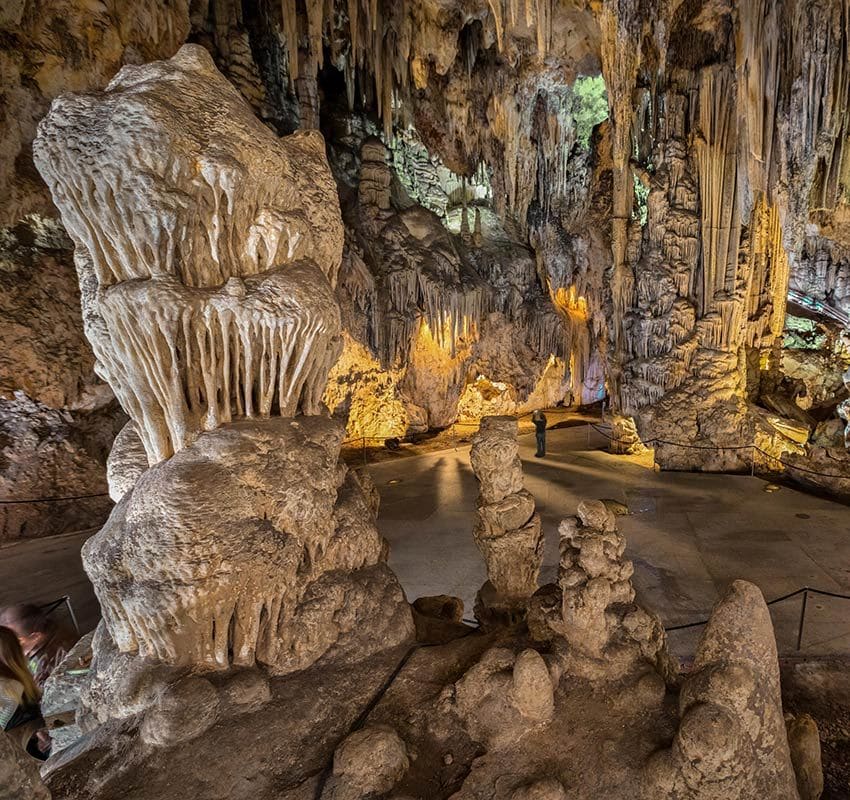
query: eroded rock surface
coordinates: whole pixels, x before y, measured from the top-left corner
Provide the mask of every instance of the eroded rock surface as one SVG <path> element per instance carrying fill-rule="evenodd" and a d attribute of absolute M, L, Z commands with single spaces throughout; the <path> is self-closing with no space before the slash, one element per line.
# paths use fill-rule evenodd
<path fill-rule="evenodd" d="M 743 581 L 736 581 L 715 607 L 699 644 L 692 673 L 683 682 L 679 704 L 681 720 L 671 749 L 656 754 L 646 770 L 643 797 L 722 798 L 732 796 L 755 799 L 768 796 L 780 800 L 798 800 L 797 785 L 782 712 L 778 658 L 769 611 L 758 588 Z"/>
<path fill-rule="evenodd" d="M 340 351 L 340 320 L 333 289 L 341 257 L 342 228 L 320 136 L 302 133 L 281 141 L 261 124 L 235 89 L 216 70 L 206 50 L 186 45 L 172 60 L 123 69 L 100 95 L 63 95 L 39 127 L 34 153 L 75 244 L 87 332 L 101 371 L 132 418 L 152 464 L 190 444 L 196 434 L 238 418 L 317 411 L 329 370 Z"/>
<path fill-rule="evenodd" d="M 522 465 L 518 455 L 517 418 L 509 416 L 493 417 L 482 418 L 479 430 L 474 436 L 470 457 L 472 468 L 479 482 L 477 521 L 473 535 L 486 564 L 488 580 L 479 593 L 476 603 L 476 612 L 480 619 L 503 615 L 522 614 L 526 602 L 536 590 L 542 555 L 543 542 L 541 521 L 534 509 L 534 499 L 523 487 Z"/>

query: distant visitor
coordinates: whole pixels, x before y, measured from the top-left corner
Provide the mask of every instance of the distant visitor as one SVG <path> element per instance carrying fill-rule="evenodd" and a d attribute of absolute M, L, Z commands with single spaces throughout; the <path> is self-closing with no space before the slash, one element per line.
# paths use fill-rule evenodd
<path fill-rule="evenodd" d="M 538 409 L 533 412 L 532 418 L 536 431 L 537 451 L 534 456 L 540 458 L 545 456 L 546 444 L 546 433 L 547 419 L 544 413 Z"/>

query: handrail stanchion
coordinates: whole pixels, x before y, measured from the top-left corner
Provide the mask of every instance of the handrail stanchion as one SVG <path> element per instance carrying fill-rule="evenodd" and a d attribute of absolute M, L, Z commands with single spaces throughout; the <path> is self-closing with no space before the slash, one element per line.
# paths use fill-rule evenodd
<path fill-rule="evenodd" d="M 754 442 L 751 448 L 751 477 L 754 477 L 755 462 L 756 456 L 756 447 Z"/>
<path fill-rule="evenodd" d="M 798 652 L 801 650 L 801 646 L 803 634 L 805 618 L 807 608 L 808 588 L 805 588 L 803 592 L 803 599 L 801 607 L 801 611 L 798 634 L 796 648 Z"/>
<path fill-rule="evenodd" d="M 66 595 L 63 599 L 75 630 L 78 637 L 81 635 L 81 630 L 75 613 L 73 609 L 71 601 L 70 596 Z"/>

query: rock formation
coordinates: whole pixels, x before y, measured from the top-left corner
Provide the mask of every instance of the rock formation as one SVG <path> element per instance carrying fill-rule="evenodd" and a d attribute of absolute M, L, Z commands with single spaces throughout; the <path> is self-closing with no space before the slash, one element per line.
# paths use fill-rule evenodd
<path fill-rule="evenodd" d="M 50 800 L 52 794 L 44 785 L 39 775 L 37 762 L 28 755 L 24 751 L 9 735 L 4 732 L 0 731 L 0 799 L 5 800 Z"/>
<path fill-rule="evenodd" d="M 382 614 L 402 601 L 401 592 L 383 564 L 383 544 L 357 478 L 336 462 L 343 434 L 342 426 L 319 417 L 239 422 L 199 436 L 195 444 L 144 473 L 98 534 L 87 542 L 82 557 L 101 604 L 106 624 L 119 650 L 164 663 L 218 669 L 262 663 L 276 673 L 303 669 L 348 635 L 361 636 L 357 620 L 369 618 L 379 641 Z M 408 630 L 391 611 L 385 629 L 387 643 L 396 644 Z M 353 570 L 360 576 L 353 583 L 346 575 Z M 186 497 L 208 497 L 187 504 Z"/>
<path fill-rule="evenodd" d="M 118 502 L 104 528 L 84 546 L 83 560 L 104 614 L 94 639 L 91 677 L 81 689 L 81 723 L 86 728 L 114 719 L 139 719 L 141 741 L 152 747 L 172 747 L 201 736 L 221 718 L 270 697 L 268 690 L 254 692 L 192 674 L 259 668 L 263 674 L 281 675 L 303 670 L 320 659 L 354 661 L 405 643 L 414 632 L 410 612 L 396 579 L 385 566 L 386 546 L 374 525 L 377 507 L 370 485 L 338 461 L 344 428 L 326 417 L 315 416 L 330 366 L 339 351 L 340 321 L 333 290 L 342 242 L 342 229 L 319 135 L 306 133 L 280 141 L 257 121 L 238 94 L 218 73 L 205 49 L 186 45 L 172 60 L 122 70 L 103 93 L 61 96 L 41 125 L 35 155 L 74 239 L 88 334 L 103 374 L 132 416 L 110 459 L 111 491 Z"/>
<path fill-rule="evenodd" d="M 479 482 L 477 521 L 473 535 L 486 564 L 488 580 L 479 592 L 476 605 L 476 615 L 483 621 L 493 616 L 521 614 L 527 601 L 535 591 L 543 553 L 542 521 L 534 509 L 534 499 L 523 487 L 522 466 L 518 451 L 516 418 L 507 416 L 482 418 L 479 430 L 474 436 L 470 457 L 472 468 Z"/>
<path fill-rule="evenodd" d="M 94 375 L 91 349 L 82 333 L 78 284 L 73 262 L 72 246 L 58 219 L 47 189 L 32 163 L 32 144 L 37 124 L 54 98 L 64 91 L 95 89 L 105 86 L 121 65 L 172 55 L 190 32 L 188 3 L 120 2 L 92 4 L 76 0 L 21 2 L 13 1 L 0 8 L 0 91 L 4 99 L 0 114 L 0 324 L 3 345 L 0 357 L 0 429 L 4 456 L 0 474 L 0 499 L 75 498 L 44 502 L 24 502 L 1 507 L 0 540 L 80 530 L 102 524 L 110 510 L 103 469 L 110 442 L 125 418 L 108 387 Z"/>
<path fill-rule="evenodd" d="M 647 766 L 643 788 L 643 797 L 698 798 L 771 798 L 797 800 L 798 793 L 781 706 L 778 660 L 769 611 L 758 588 L 743 581 L 736 581 L 715 607 L 699 644 L 692 673 L 684 680 L 679 701 L 680 723 L 671 748 L 657 753 Z"/>
<path fill-rule="evenodd" d="M 340 316 L 332 292 L 341 255 L 342 235 L 333 186 L 323 164 L 322 140 L 308 133 L 280 141 L 255 118 L 236 90 L 219 75 L 205 49 L 185 46 L 172 61 L 122 70 L 101 95 L 61 97 L 40 125 L 34 153 L 75 244 L 75 257 L 80 273 L 86 328 L 102 373 L 133 420 L 152 465 L 191 443 L 200 430 L 211 430 L 235 418 L 317 411 L 328 372 L 339 353 Z M 198 109 L 217 109 L 205 117 Z"/>
<path fill-rule="evenodd" d="M 591 680 L 620 678 L 650 665 L 665 679 L 673 680 L 675 670 L 666 649 L 666 635 L 658 617 L 637 605 L 631 579 L 633 572 L 632 562 L 624 558 L 626 542 L 617 529 L 615 516 L 601 500 L 584 501 L 579 504 L 576 517 L 563 520 L 559 527 L 560 557 L 557 586 L 544 586 L 533 598 L 529 615 L 529 627 L 533 637 L 542 641 L 551 641 L 561 636 L 568 646 L 564 655 L 565 667 L 569 672 Z"/>

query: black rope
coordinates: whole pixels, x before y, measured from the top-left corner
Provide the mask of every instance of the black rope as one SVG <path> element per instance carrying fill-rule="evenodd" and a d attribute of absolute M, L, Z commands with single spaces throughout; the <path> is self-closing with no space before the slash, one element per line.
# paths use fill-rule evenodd
<path fill-rule="evenodd" d="M 74 496 L 60 497 L 28 498 L 30 499 L 0 499 L 0 505 L 29 504 L 47 502 L 57 502 L 77 500 L 110 496 L 108 492 L 88 494 Z"/>
<path fill-rule="evenodd" d="M 805 586 L 787 594 L 781 596 L 765 603 L 768 607 L 795 597 L 807 592 L 813 594 L 818 594 L 839 599 L 850 600 L 850 595 L 823 590 Z M 709 620 L 708 618 L 702 620 L 664 628 L 668 632 L 698 627 L 707 624 Z"/>

